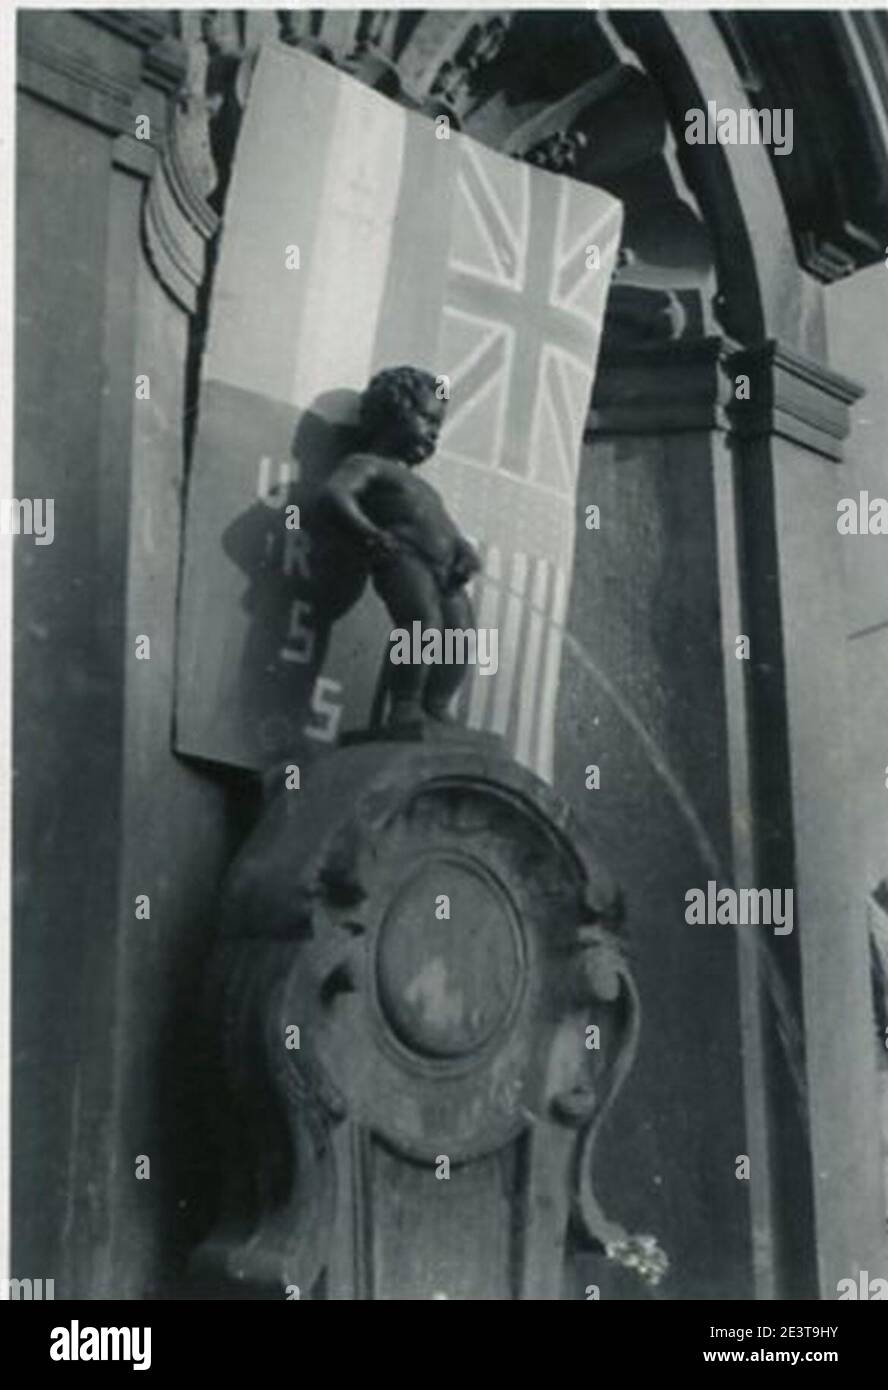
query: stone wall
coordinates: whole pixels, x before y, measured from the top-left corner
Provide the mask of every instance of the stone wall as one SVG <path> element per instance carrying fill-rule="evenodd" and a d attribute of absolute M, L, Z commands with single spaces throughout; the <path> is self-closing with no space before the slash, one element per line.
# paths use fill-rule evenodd
<path fill-rule="evenodd" d="M 164 56 L 162 25 L 150 18 L 93 22 L 77 14 L 26 14 L 19 23 L 16 491 L 17 495 L 55 498 L 55 539 L 51 546 L 17 543 L 14 715 L 15 854 L 14 1019 L 14 1272 L 55 1278 L 56 1296 L 143 1296 L 173 1257 L 184 1167 L 194 1155 L 183 1117 L 193 1114 L 193 1063 L 179 1033 L 192 1009 L 215 891 L 229 848 L 225 795 L 218 781 L 176 759 L 171 752 L 174 636 L 184 478 L 183 416 L 187 315 L 156 281 L 142 250 L 141 219 L 145 183 L 166 135 L 170 96 L 183 74 L 175 53 Z M 150 115 L 153 140 L 142 146 L 133 137 L 135 115 Z M 151 636 L 151 660 L 136 661 L 134 637 Z M 135 1181 L 138 1154 L 151 1157 L 151 1182 Z M 150 895 L 150 920 L 135 920 L 135 895 Z M 150 400 L 136 400 L 134 378 L 150 377 Z"/>

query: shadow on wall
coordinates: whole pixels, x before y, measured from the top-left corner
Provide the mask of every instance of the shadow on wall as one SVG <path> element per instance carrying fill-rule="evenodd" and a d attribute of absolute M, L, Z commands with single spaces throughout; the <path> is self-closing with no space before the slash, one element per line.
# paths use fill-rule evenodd
<path fill-rule="evenodd" d="M 300 419 L 291 445 L 292 475 L 271 485 L 265 497 L 252 504 L 225 530 L 222 543 L 226 554 L 246 576 L 249 583 L 241 601 L 250 623 L 238 676 L 238 719 L 243 727 L 265 729 L 276 735 L 282 707 L 307 711 L 316 678 L 324 666 L 333 625 L 356 605 L 364 591 L 369 573 L 365 561 L 325 514 L 320 495 L 332 472 L 346 456 L 360 446 L 361 432 L 357 424 L 330 422 L 357 415 L 358 392 L 342 390 L 322 393 Z M 290 743 L 299 734 L 294 718 L 294 728 L 278 731 Z"/>

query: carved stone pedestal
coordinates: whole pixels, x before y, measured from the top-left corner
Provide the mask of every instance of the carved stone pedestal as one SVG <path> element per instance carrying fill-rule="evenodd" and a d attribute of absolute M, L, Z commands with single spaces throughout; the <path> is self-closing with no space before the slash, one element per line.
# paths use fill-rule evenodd
<path fill-rule="evenodd" d="M 224 1057 L 229 1090 L 222 1104 L 225 1187 L 218 1225 L 193 1258 L 193 1275 L 207 1293 L 224 1296 L 382 1299 L 559 1298 L 569 1242 L 604 1248 L 625 1234 L 605 1219 L 591 1191 L 591 1152 L 602 1117 L 631 1063 L 638 1021 L 637 997 L 619 947 L 620 904 L 615 886 L 584 846 L 568 808 L 542 783 L 503 754 L 489 737 L 465 735 L 439 743 L 365 742 L 333 752 L 297 790 L 285 790 L 285 771 L 224 887 L 221 932 L 210 992 L 210 1014 Z"/>

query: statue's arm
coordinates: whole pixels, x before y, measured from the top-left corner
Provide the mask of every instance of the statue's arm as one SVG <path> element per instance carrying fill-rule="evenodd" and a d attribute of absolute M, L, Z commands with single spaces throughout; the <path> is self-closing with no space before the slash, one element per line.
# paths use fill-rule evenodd
<path fill-rule="evenodd" d="M 347 459 L 337 468 L 328 481 L 324 493 L 325 500 L 334 518 L 353 536 L 362 541 L 370 553 L 383 555 L 393 553 L 396 544 L 389 534 L 374 524 L 362 506 L 362 498 L 367 488 L 379 475 L 379 465 L 370 457 L 356 455 Z"/>

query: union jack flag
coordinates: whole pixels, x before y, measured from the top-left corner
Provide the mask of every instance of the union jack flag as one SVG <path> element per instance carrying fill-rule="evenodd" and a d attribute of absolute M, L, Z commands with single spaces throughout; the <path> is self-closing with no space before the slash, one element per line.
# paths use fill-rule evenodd
<path fill-rule="evenodd" d="M 619 245 L 621 206 L 595 189 L 503 159 L 467 139 L 459 140 L 451 242 L 436 358 L 450 381 L 451 400 L 436 463 L 429 470 L 462 525 L 482 541 L 483 572 L 475 587 L 477 625 L 499 628 L 501 664 L 495 681 L 473 672 L 458 711 L 469 725 L 503 734 L 517 758 L 551 781 L 555 702 L 574 541 L 577 468 L 610 275 Z"/>

